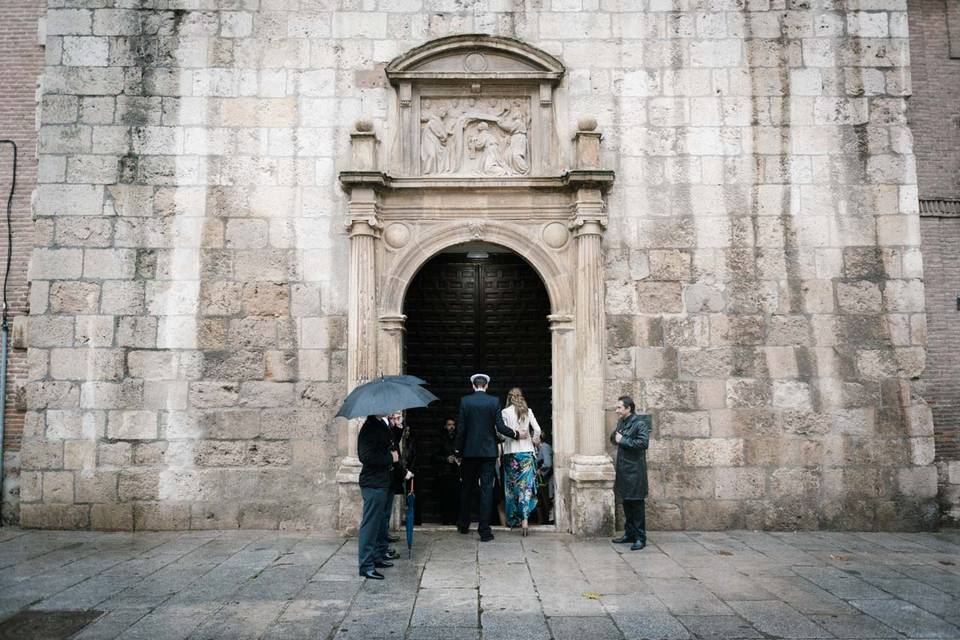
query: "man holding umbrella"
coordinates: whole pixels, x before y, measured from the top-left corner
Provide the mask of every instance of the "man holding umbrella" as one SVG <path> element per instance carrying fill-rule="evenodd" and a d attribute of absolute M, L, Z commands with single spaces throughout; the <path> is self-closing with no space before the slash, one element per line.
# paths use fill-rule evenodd
<path fill-rule="evenodd" d="M 391 485 L 392 465 L 398 461 L 398 453 L 392 449 L 388 418 L 384 415 L 371 416 L 366 419 L 360 430 L 358 438 L 358 456 L 362 466 L 359 478 L 359 484 L 363 501 L 362 519 L 359 531 L 359 570 L 362 577 L 381 580 L 385 577 L 375 569 L 393 566 L 382 554 L 381 537 L 386 526 L 387 506 L 392 498 Z"/>
<path fill-rule="evenodd" d="M 336 416 L 349 419 L 367 416 L 358 435 L 357 455 L 362 466 L 359 478 L 363 506 L 358 548 L 360 576 L 381 581 L 385 577 L 375 569 L 393 566 L 382 554 L 386 550 L 380 544 L 381 535 L 385 533 L 387 505 L 392 496 L 390 490 L 392 465 L 398 461 L 400 455 L 391 449 L 392 444 L 387 415 L 407 408 L 424 407 L 438 398 L 421 386 L 425 381 L 412 375 L 385 376 L 357 386 L 347 396 Z"/>

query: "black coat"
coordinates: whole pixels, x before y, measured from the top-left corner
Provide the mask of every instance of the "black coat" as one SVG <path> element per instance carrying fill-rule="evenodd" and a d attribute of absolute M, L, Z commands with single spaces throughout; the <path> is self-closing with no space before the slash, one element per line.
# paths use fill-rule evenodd
<path fill-rule="evenodd" d="M 358 457 L 362 465 L 359 480 L 360 487 L 369 488 L 389 488 L 391 483 L 391 470 L 393 463 L 391 452 L 391 439 L 388 425 L 382 420 L 374 416 L 368 416 L 361 428 L 358 437 Z"/>
<path fill-rule="evenodd" d="M 642 500 L 647 497 L 648 487 L 646 455 L 651 427 L 651 416 L 644 414 L 632 414 L 619 420 L 616 429 L 610 436 L 610 440 L 615 443 L 615 434 L 620 433 L 622 438 L 618 446 L 616 469 L 615 491 L 621 500 Z"/>
<path fill-rule="evenodd" d="M 462 398 L 460 403 L 456 437 L 456 449 L 460 457 L 495 458 L 498 454 L 497 447 L 498 443 L 497 432 L 506 437 L 516 439 L 518 435 L 516 431 L 505 426 L 502 419 L 499 401 L 485 392 L 478 391 Z"/>

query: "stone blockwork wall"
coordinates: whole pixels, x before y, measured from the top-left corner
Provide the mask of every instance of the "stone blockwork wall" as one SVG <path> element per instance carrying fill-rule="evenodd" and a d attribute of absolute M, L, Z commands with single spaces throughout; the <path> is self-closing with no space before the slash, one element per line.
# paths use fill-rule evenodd
<path fill-rule="evenodd" d="M 598 0 L 277 0 L 153 2 L 150 9 L 103 8 L 100 0 L 81 1 L 49 9 L 36 242 L 32 265 L 29 410 L 23 453 L 22 521 L 26 526 L 98 528 L 333 527 L 336 513 L 335 460 L 346 451 L 343 426 L 332 419 L 344 385 L 347 238 L 335 172 L 344 168 L 349 127 L 360 116 L 372 118 L 383 141 L 393 95 L 381 70 L 391 58 L 434 37 L 471 31 L 518 38 L 560 57 L 568 71 L 557 93 L 560 139 L 568 142 L 580 114 L 596 115 L 604 135 L 604 165 L 617 168 L 606 241 L 608 397 L 627 391 L 655 415 L 650 522 L 652 528 L 917 528 L 935 522 L 937 481 L 929 410 L 913 396 L 911 382 L 923 369 L 924 320 L 914 162 L 904 112 L 909 83 L 905 6 L 898 0 L 868 0 L 856 11 L 767 0 L 712 3 Z"/>
<path fill-rule="evenodd" d="M 11 212 L 11 229 L 13 244 L 7 294 L 11 333 L 13 329 L 14 318 L 24 318 L 28 312 L 28 289 L 27 270 L 33 243 L 33 226 L 31 210 L 31 194 L 36 185 L 37 97 L 37 82 L 43 68 L 44 51 L 39 42 L 38 27 L 45 10 L 44 0 L 9 0 L 0 4 L 0 81 L 0 138 L 13 140 L 18 148 L 16 187 Z M 5 524 L 15 521 L 18 513 L 19 487 L 19 454 L 24 422 L 24 386 L 27 381 L 27 351 L 12 340 L 8 355 L 7 391 L 4 400 L 5 421 L 3 439 L 3 486 L 1 523 Z M 5 209 L 13 175 L 13 157 L 11 145 L 3 144 L 0 148 L 0 212 Z M 4 230 L 0 244 L 0 262 L 5 268 L 7 248 Z"/>

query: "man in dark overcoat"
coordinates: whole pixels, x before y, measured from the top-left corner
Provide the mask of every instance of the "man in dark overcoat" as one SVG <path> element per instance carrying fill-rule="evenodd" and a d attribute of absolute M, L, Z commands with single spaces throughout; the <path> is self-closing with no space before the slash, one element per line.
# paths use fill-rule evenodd
<path fill-rule="evenodd" d="M 366 578 L 381 580 L 385 577 L 375 569 L 393 566 L 391 562 L 382 555 L 381 538 L 385 525 L 386 507 L 392 496 L 390 491 L 392 467 L 399 457 L 397 452 L 391 450 L 391 440 L 387 416 L 368 416 L 358 435 L 358 457 L 362 465 L 359 482 L 363 504 L 362 518 L 359 531 L 358 553 L 359 557 L 359 575 Z"/>
<path fill-rule="evenodd" d="M 618 399 L 616 410 L 619 419 L 615 430 L 610 437 L 611 442 L 618 445 L 616 468 L 615 491 L 622 501 L 626 521 L 625 534 L 613 540 L 614 543 L 631 543 L 630 550 L 640 550 L 646 546 L 645 514 L 645 499 L 648 493 L 646 458 L 651 426 L 650 415 L 637 415 L 634 400 L 628 396 L 623 396 Z"/>
<path fill-rule="evenodd" d="M 476 374 L 470 377 L 474 393 L 461 399 L 457 424 L 456 443 L 456 457 L 461 460 L 462 485 L 460 500 L 460 508 L 457 526 L 460 533 L 465 534 L 469 533 L 471 500 L 479 479 L 480 505 L 478 533 L 482 542 L 494 540 L 490 524 L 498 440 L 497 433 L 515 440 L 530 436 L 526 433 L 521 433 L 506 426 L 502 419 L 499 401 L 486 393 L 490 378 L 484 374 Z"/>

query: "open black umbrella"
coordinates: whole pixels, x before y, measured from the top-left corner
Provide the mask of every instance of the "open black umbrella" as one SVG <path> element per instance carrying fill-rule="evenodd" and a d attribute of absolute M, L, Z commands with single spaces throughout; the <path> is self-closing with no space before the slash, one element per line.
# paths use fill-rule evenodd
<path fill-rule="evenodd" d="M 422 385 L 427 384 L 425 380 L 416 376 L 405 374 L 400 375 L 385 375 L 380 378 L 384 380 L 400 382 L 405 384 L 418 385 Z"/>
<path fill-rule="evenodd" d="M 438 398 L 432 393 L 416 384 L 388 378 L 379 378 L 358 386 L 347 396 L 337 415 L 348 419 L 373 415 L 385 415 L 395 411 L 411 408 L 425 407 Z"/>

